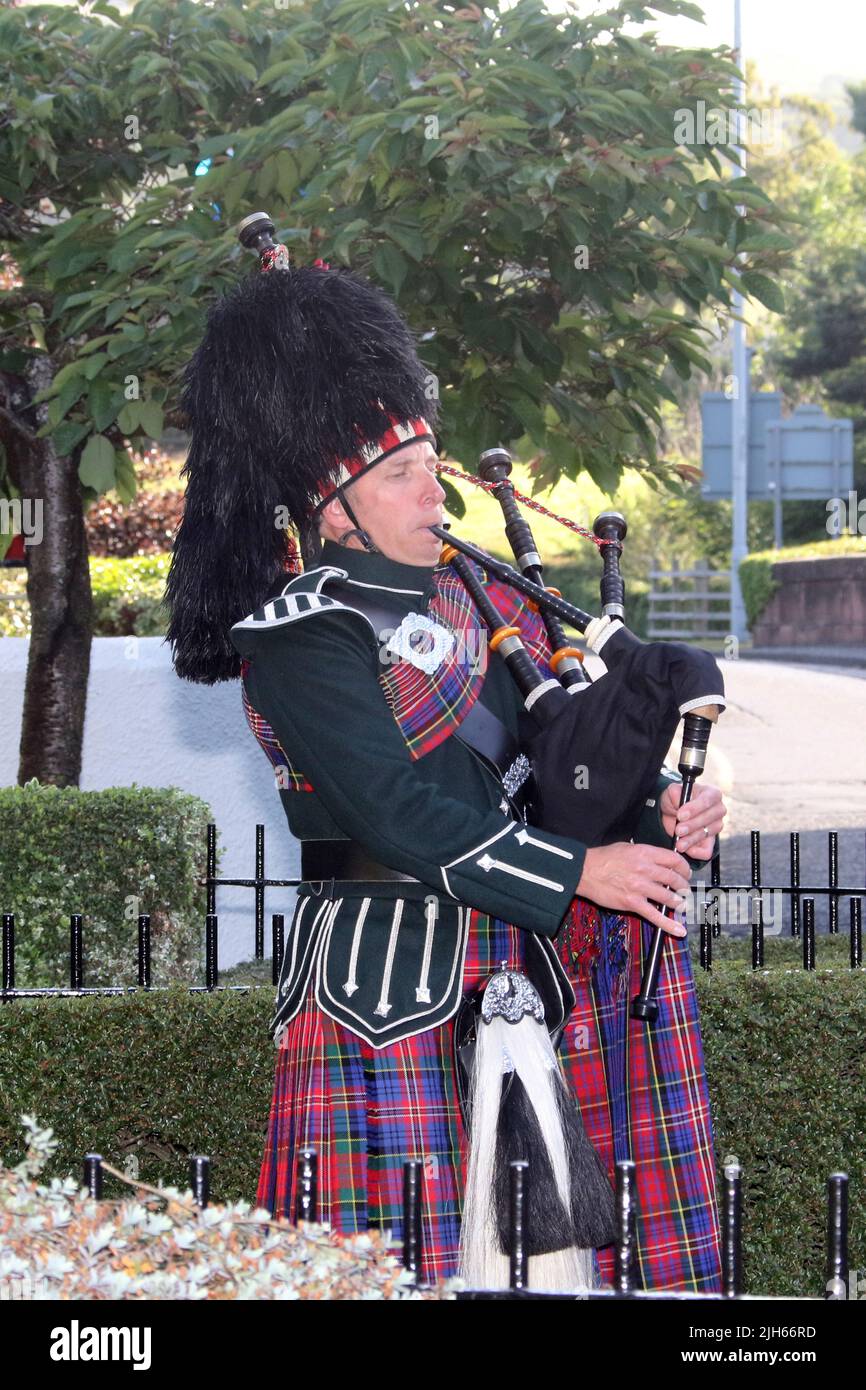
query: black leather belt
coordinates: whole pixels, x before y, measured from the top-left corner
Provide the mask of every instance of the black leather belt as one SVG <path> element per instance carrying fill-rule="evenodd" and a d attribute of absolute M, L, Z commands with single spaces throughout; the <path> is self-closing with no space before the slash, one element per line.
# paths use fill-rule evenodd
<path fill-rule="evenodd" d="M 337 880 L 362 880 L 367 881 L 420 883 L 418 879 L 380 864 L 370 856 L 361 844 L 350 839 L 319 839 L 301 841 L 301 876 L 304 881 Z"/>

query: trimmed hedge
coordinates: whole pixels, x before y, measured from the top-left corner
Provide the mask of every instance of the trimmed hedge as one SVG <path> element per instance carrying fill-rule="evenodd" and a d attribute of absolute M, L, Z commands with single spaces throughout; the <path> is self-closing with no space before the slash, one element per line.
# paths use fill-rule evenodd
<path fill-rule="evenodd" d="M 163 598 L 170 560 L 170 554 L 153 554 L 131 558 L 109 557 L 90 557 L 90 572 L 94 606 L 93 633 L 100 636 L 116 636 L 135 635 L 143 637 L 163 636 L 167 628 L 168 616 Z"/>
<path fill-rule="evenodd" d="M 93 636 L 162 636 L 166 632 L 168 617 L 163 598 L 171 555 L 162 553 L 130 557 L 90 556 L 89 565 L 93 604 Z M 0 569 L 0 636 L 29 636 L 31 631 L 30 607 L 26 593 L 26 571 L 21 568 Z"/>
<path fill-rule="evenodd" d="M 740 563 L 739 570 L 740 583 L 749 627 L 753 627 L 780 585 L 772 576 L 772 568 L 774 564 L 807 559 L 829 559 L 846 556 L 866 554 L 866 538 L 857 536 L 843 536 L 839 538 L 805 543 L 801 545 L 753 552 Z"/>
<path fill-rule="evenodd" d="M 61 1144 L 47 1176 L 80 1175 L 83 1153 L 94 1149 L 119 1168 L 134 1153 L 142 1181 L 186 1184 L 188 1156 L 202 1152 L 211 1155 L 214 1201 L 254 1201 L 265 1139 L 276 1054 L 266 1030 L 274 995 L 270 985 L 195 996 L 176 986 L 165 992 L 123 997 L 10 1002 L 0 1012 L 0 1158 L 9 1165 L 24 1157 L 18 1115 L 31 1111 L 54 1130 Z M 866 1153 L 862 1142 L 866 1126 L 866 986 L 863 972 L 845 969 L 845 942 L 820 938 L 818 961 L 839 961 L 833 969 L 785 972 L 785 961 L 795 962 L 797 944 L 769 939 L 766 944 L 767 971 L 754 973 L 741 959 L 743 946 L 719 940 L 712 974 L 696 970 L 714 1121 L 718 1177 L 726 1157 L 735 1153 L 744 1169 L 744 1261 L 747 1290 L 752 1293 L 823 1296 L 827 1176 L 838 1169 L 849 1173 L 851 1190 L 849 1251 L 851 1268 L 866 1268 Z M 105 1197 L 121 1197 L 121 1184 L 106 1176 Z"/>
<path fill-rule="evenodd" d="M 776 562 L 765 553 L 748 556 L 739 566 L 740 585 L 749 628 L 753 628 L 780 585 L 772 576 L 772 566 Z"/>
<path fill-rule="evenodd" d="M 276 1051 L 266 1029 L 275 994 L 272 987 L 194 993 L 177 983 L 164 990 L 126 995 L 12 1000 L 0 1009 L 0 1159 L 9 1168 L 25 1156 L 18 1116 L 31 1112 L 53 1129 L 60 1147 L 45 1171 L 46 1179 L 71 1172 L 80 1178 L 83 1153 L 96 1150 L 121 1170 L 129 1154 L 137 1157 L 142 1182 L 187 1185 L 189 1156 L 203 1152 L 211 1157 L 213 1200 L 255 1200 L 258 1171 L 264 1146 Z M 106 1174 L 103 1195 L 116 1198 L 127 1194 L 117 1180 Z"/>
<path fill-rule="evenodd" d="M 753 972 L 748 955 L 751 943 L 715 941 L 712 974 L 696 969 L 719 1176 L 726 1156 L 735 1155 L 743 1168 L 744 1263 L 748 1292 L 822 1297 L 826 1256 L 826 1181 L 833 1171 L 847 1171 L 850 1184 L 850 1268 L 866 1268 L 866 1152 L 863 1141 L 866 1125 L 866 972 L 848 968 L 848 938 L 820 936 L 816 943 L 816 970 L 803 971 L 801 942 L 783 938 L 765 939 L 765 969 Z"/>
<path fill-rule="evenodd" d="M 202 799 L 173 788 L 119 787 L 96 791 L 41 785 L 34 780 L 23 787 L 0 787 L 0 911 L 16 913 L 16 984 L 18 988 L 68 985 L 69 917 L 74 911 L 83 913 L 83 958 L 85 987 L 137 983 L 137 919 L 140 912 L 151 914 L 151 955 L 154 983 L 202 983 L 206 889 L 195 881 L 206 873 L 206 830 L 213 813 Z"/>

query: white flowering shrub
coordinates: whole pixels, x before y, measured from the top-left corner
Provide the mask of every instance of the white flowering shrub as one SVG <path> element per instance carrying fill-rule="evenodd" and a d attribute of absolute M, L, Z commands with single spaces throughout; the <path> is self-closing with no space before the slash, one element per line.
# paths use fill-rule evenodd
<path fill-rule="evenodd" d="M 5 1296 L 44 1299 L 277 1299 L 354 1300 L 450 1298 L 461 1284 L 454 1278 L 431 1290 L 418 1289 L 379 1231 L 344 1237 L 319 1224 L 295 1226 L 245 1202 L 199 1208 L 189 1190 L 135 1183 L 105 1162 L 102 1167 L 136 1189 L 130 1200 L 96 1200 L 71 1176 L 40 1185 L 37 1178 L 57 1146 L 52 1130 L 40 1128 L 35 1116 L 20 1116 L 28 1138 L 27 1157 L 13 1169 L 0 1166 L 0 1290 Z"/>

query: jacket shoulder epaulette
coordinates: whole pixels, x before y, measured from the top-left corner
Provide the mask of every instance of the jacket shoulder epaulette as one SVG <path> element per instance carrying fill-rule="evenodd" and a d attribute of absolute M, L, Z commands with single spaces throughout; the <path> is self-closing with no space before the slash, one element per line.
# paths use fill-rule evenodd
<path fill-rule="evenodd" d="M 322 591 L 329 581 L 347 579 L 347 571 L 333 566 L 322 566 L 293 577 L 285 586 L 280 594 L 268 600 L 240 621 L 232 625 L 231 633 L 251 633 L 284 626 L 332 609 L 341 610 L 357 614 L 373 632 L 373 625 L 364 613 Z"/>

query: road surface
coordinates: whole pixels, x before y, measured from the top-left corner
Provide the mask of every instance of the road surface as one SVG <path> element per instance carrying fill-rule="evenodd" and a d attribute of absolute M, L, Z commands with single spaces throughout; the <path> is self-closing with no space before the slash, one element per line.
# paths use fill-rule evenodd
<path fill-rule="evenodd" d="M 866 673 L 856 668 L 829 668 L 755 660 L 719 660 L 729 702 L 711 736 L 704 778 L 722 789 L 728 811 L 720 842 L 722 882 L 750 884 L 750 831 L 761 831 L 761 880 L 766 884 L 790 884 L 790 831 L 800 832 L 801 884 L 828 884 L 828 831 L 839 832 L 839 884 L 866 889 Z M 827 929 L 827 900 L 816 897 L 816 927 Z M 849 912 L 847 896 L 840 907 L 840 931 L 848 933 Z M 784 895 L 783 935 L 789 933 L 789 895 Z M 680 737 L 676 739 L 668 760 L 675 767 Z M 586 662 L 591 675 L 596 674 L 594 657 Z M 708 881 L 708 870 L 699 875 Z"/>

